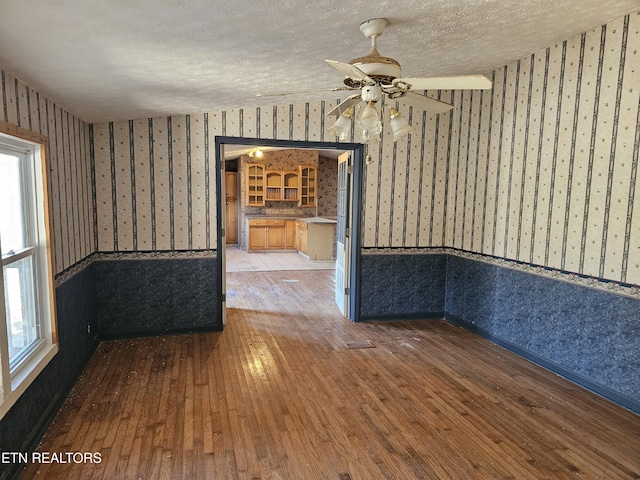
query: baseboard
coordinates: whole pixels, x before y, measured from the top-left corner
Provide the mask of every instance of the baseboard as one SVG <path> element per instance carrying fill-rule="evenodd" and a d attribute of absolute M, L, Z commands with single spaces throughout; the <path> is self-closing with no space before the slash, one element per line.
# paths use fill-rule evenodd
<path fill-rule="evenodd" d="M 96 341 L 93 348 L 80 365 L 81 366 L 73 377 L 73 380 L 67 383 L 61 393 L 54 398 L 23 443 L 20 447 L 19 452 L 30 453 L 34 451 L 42 439 L 61 408 L 88 364 L 95 352 L 100 342 Z M 0 479 L 1 480 L 17 480 L 27 464 L 19 463 L 15 463 L 8 468 Z"/>
<path fill-rule="evenodd" d="M 165 329 L 156 331 L 117 333 L 102 335 L 95 338 L 95 343 L 93 348 L 89 354 L 80 364 L 81 366 L 73 377 L 72 381 L 67 383 L 61 393 L 54 398 L 23 443 L 18 451 L 28 453 L 34 452 L 72 390 L 81 376 L 84 370 L 95 353 L 100 342 L 107 340 L 115 340 L 166 335 L 209 332 L 215 332 L 222 331 L 222 326 L 215 326 L 169 329 Z M 26 464 L 16 463 L 12 465 L 0 475 L 0 480 L 18 480 Z"/>
<path fill-rule="evenodd" d="M 414 320 L 424 320 L 445 319 L 445 313 L 440 311 L 438 312 L 428 312 L 404 314 L 395 314 L 391 313 L 387 314 L 371 315 L 361 315 L 358 322 L 376 322 L 391 321 Z"/>
<path fill-rule="evenodd" d="M 461 318 L 451 314 L 445 313 L 444 318 L 448 322 L 461 327 L 490 341 L 523 358 L 542 367 L 603 398 L 631 411 L 636 414 L 640 415 L 640 403 L 636 400 L 620 394 L 575 373 L 555 363 L 522 348 L 517 345 L 503 339 L 492 334 L 486 330 Z"/>
<path fill-rule="evenodd" d="M 139 331 L 129 332 L 113 332 L 100 334 L 99 339 L 101 341 L 120 340 L 124 339 L 139 338 L 152 337 L 168 335 L 177 335 L 197 333 L 219 332 L 222 331 L 222 325 L 213 325 L 211 326 L 202 326 L 178 328 L 170 328 L 158 330 Z"/>

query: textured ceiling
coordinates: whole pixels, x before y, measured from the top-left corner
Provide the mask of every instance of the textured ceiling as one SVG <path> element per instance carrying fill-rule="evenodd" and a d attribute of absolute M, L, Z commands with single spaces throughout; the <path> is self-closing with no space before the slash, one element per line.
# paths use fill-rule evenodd
<path fill-rule="evenodd" d="M 483 73 L 638 9 L 639 0 L 423 0 L 393 1 L 367 0 L 310 2 L 303 0 L 275 1 L 215 0 L 0 0 L 0 67 L 46 95 L 87 122 L 98 122 L 256 106 L 345 97 L 336 93 L 257 98 L 255 94 L 294 90 L 327 89 L 341 85 L 342 76 L 324 63 L 324 58 L 347 62 L 368 52 L 369 42 L 358 29 L 360 23 L 370 18 L 385 17 L 390 23 L 377 44 L 381 53 L 399 60 L 405 77 Z"/>

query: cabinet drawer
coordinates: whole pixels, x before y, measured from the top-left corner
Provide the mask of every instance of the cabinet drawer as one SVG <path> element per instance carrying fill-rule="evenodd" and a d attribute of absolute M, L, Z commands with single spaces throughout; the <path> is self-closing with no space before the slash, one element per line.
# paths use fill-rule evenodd
<path fill-rule="evenodd" d="M 265 220 L 263 220 L 249 219 L 249 226 L 265 226 L 267 225 L 267 221 Z"/>
<path fill-rule="evenodd" d="M 283 226 L 285 225 L 285 221 L 283 220 L 266 220 L 266 225 L 269 226 Z"/>

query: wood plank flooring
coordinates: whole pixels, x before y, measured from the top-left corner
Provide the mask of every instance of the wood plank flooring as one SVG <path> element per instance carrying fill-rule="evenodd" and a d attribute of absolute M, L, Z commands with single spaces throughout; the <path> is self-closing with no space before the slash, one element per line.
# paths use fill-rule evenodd
<path fill-rule="evenodd" d="M 38 449 L 43 452 L 101 452 L 100 464 L 30 464 L 23 474 L 22 479 L 317 479 L 627 479 L 640 477 L 640 418 L 464 330 L 442 321 L 407 321 L 391 323 L 354 324 L 342 319 L 332 300 L 332 270 L 228 273 L 228 324 L 222 333 L 159 337 L 102 343 Z M 348 348 L 348 343 L 372 342 L 373 348 Z"/>

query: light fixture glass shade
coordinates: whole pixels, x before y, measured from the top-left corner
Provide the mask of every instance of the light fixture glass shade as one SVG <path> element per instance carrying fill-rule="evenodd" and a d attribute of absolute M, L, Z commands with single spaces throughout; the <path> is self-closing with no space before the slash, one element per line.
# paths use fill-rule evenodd
<path fill-rule="evenodd" d="M 363 110 L 360 116 L 359 121 L 360 126 L 365 130 L 369 131 L 371 134 L 381 132 L 382 126 L 378 112 L 373 101 L 369 101 L 367 105 Z"/>
<path fill-rule="evenodd" d="M 342 113 L 336 121 L 328 130 L 330 134 L 340 138 L 340 140 L 346 139 L 349 133 L 351 126 L 351 118 L 343 115 Z"/>
<path fill-rule="evenodd" d="M 409 134 L 414 133 L 414 130 L 396 109 L 390 106 L 390 123 L 394 137 L 394 141 L 396 141 L 400 138 Z"/>
<path fill-rule="evenodd" d="M 351 120 L 353 116 L 355 109 L 355 105 L 353 105 L 343 112 L 332 126 L 327 129 L 328 133 L 335 136 L 339 137 L 340 141 L 346 139 L 350 131 L 351 127 Z"/>

